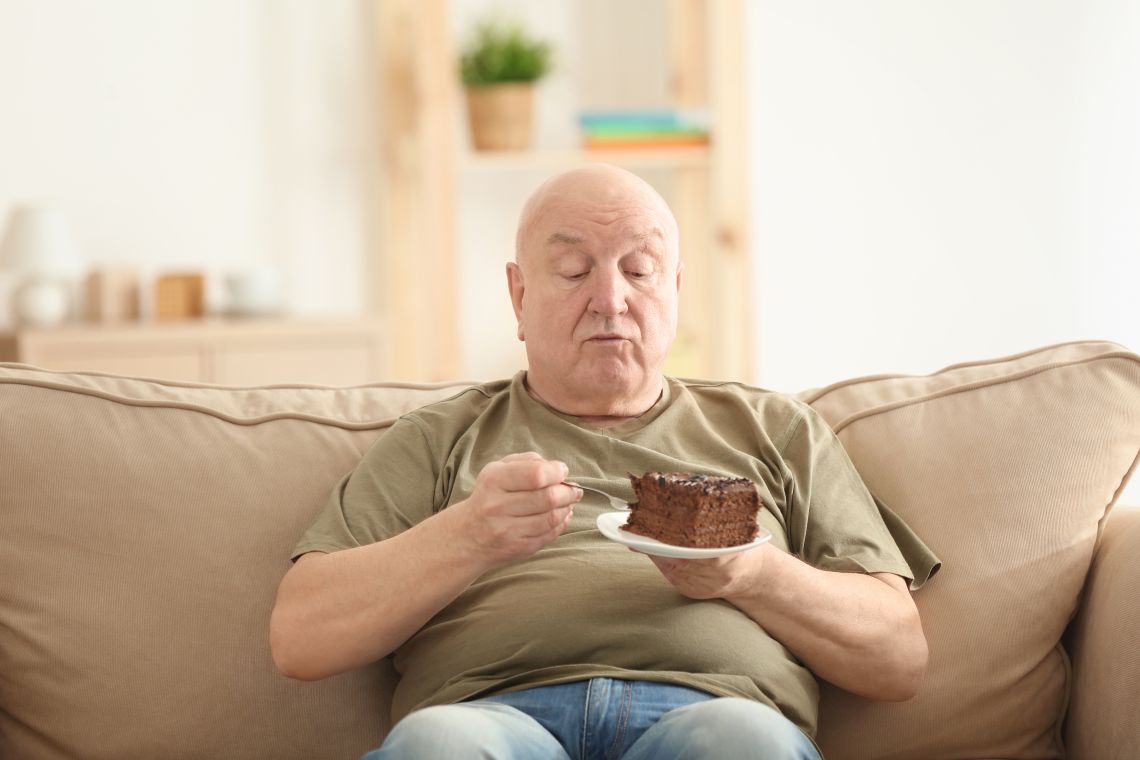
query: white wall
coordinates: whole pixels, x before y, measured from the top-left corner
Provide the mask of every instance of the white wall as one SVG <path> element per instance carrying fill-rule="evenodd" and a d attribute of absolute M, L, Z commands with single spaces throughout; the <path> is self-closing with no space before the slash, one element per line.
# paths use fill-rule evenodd
<path fill-rule="evenodd" d="M 1140 262 L 1140 6 L 1129 0 L 1025 0 L 937 2 L 810 0 L 796 2 L 750 1 L 749 70 L 759 380 L 772 388 L 797 389 L 864 372 L 927 372 L 954 361 L 1016 351 L 1057 340 L 1103 336 L 1140 349 L 1140 325 L 1134 306 Z M 363 274 L 375 227 L 376 101 L 371 0 L 312 3 L 305 0 L 101 0 L 0 0 L 0 216 L 17 202 L 50 197 L 70 216 L 90 264 L 132 262 L 148 273 L 198 266 L 213 274 L 260 263 L 279 267 L 291 278 L 290 301 L 298 314 L 353 313 L 364 307 Z M 603 0 L 535 4 L 512 0 L 454 0 L 452 10 L 458 39 L 474 18 L 493 8 L 518 17 L 559 46 L 558 67 L 540 91 L 538 145 L 572 145 L 577 108 L 661 97 L 657 90 L 607 94 L 617 83 L 646 77 L 607 77 L 590 68 L 600 46 L 582 36 L 582 16 L 613 11 Z M 518 205 L 540 177 L 531 171 L 497 179 L 477 170 L 462 177 L 464 240 L 493 238 L 461 261 L 466 274 L 480 281 L 466 308 L 477 316 L 492 297 L 502 305 L 496 324 L 511 327 L 500 278 Z M 660 28 L 638 35 L 636 5 L 613 25 L 630 42 L 662 39 Z M 484 375 L 518 359 L 513 352 L 467 362 Z M 656 48 L 627 56 L 635 62 L 657 58 Z M 503 193 L 480 193 L 493 178 Z"/>
<path fill-rule="evenodd" d="M 749 5 L 749 79 L 757 305 L 757 374 L 762 385 L 786 391 L 817 386 L 857 374 L 885 372 L 926 373 L 957 361 L 1002 355 L 1068 339 L 1105 338 L 1140 350 L 1140 63 L 1140 5 L 1130 0 L 962 0 L 950 2 L 807 0 L 794 3 L 762 0 Z"/>
<path fill-rule="evenodd" d="M 363 309 L 363 267 L 371 239 L 376 117 L 369 37 L 371 4 L 365 0 L 313 3 L 302 0 L 99 0 L 0 0 L 0 221 L 15 203 L 47 199 L 69 217 L 88 264 L 125 263 L 139 267 L 147 284 L 154 275 L 168 270 L 201 269 L 216 283 L 224 272 L 265 265 L 280 269 L 289 280 L 289 305 L 299 314 L 353 313 Z"/>

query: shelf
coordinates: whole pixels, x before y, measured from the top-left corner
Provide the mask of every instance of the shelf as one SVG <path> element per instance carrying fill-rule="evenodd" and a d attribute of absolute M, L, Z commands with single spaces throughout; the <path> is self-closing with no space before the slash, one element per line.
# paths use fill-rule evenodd
<path fill-rule="evenodd" d="M 386 376 L 385 347 L 380 324 L 376 319 L 209 319 L 174 322 L 142 322 L 118 324 L 72 323 L 49 328 L 26 328 L 0 332 L 0 362 L 16 362 L 57 370 L 93 371 L 174 381 L 248 386 L 281 383 L 309 383 L 337 386 L 365 384 Z"/>
<path fill-rule="evenodd" d="M 637 0 L 575 0 L 572 15 L 581 23 L 574 33 L 586 55 L 576 63 L 565 91 L 574 103 L 561 118 L 571 118 L 580 107 L 706 109 L 710 117 L 708 145 L 586 149 L 575 131 L 548 133 L 538 142 L 565 148 L 475 153 L 456 139 L 465 117 L 453 43 L 450 0 L 374 0 L 378 19 L 383 142 L 379 247 L 368 274 L 370 307 L 394 327 L 389 336 L 391 373 L 405 379 L 444 380 L 484 373 L 460 365 L 487 351 L 463 326 L 493 321 L 487 334 L 509 335 L 514 325 L 499 303 L 493 316 L 482 313 L 485 295 L 462 293 L 470 284 L 463 275 L 471 263 L 493 253 L 486 234 L 460 239 L 459 224 L 474 197 L 491 204 L 479 212 L 489 231 L 511 223 L 520 198 L 512 198 L 512 215 L 497 191 L 521 194 L 525 171 L 549 175 L 590 162 L 615 163 L 658 184 L 678 221 L 686 284 L 681 290 L 677 344 L 670 368 L 688 375 L 748 380 L 752 374 L 753 297 L 750 291 L 750 203 L 748 179 L 744 27 L 746 0 Z M 631 53 L 629 33 L 649 28 L 643 44 Z M 620 86 L 599 88 L 600 77 L 612 77 Z M 578 90 L 591 100 L 572 99 Z"/>
<path fill-rule="evenodd" d="M 690 148 L 634 149 L 584 149 L 468 152 L 462 156 L 463 168 L 473 170 L 494 170 L 503 169 L 526 170 L 555 170 L 579 165 L 585 162 L 600 162 L 613 164 L 626 168 L 680 168 L 707 169 L 710 163 L 708 146 Z"/>

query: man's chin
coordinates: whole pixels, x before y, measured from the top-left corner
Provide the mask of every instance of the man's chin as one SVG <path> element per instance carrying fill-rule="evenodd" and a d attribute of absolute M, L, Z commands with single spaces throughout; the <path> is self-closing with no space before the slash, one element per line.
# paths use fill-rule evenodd
<path fill-rule="evenodd" d="M 584 363 L 572 371 L 575 380 L 584 384 L 595 384 L 618 393 L 637 387 L 644 379 L 645 374 L 643 369 L 625 357 L 615 356 L 611 357 L 597 357 L 592 360 Z"/>
<path fill-rule="evenodd" d="M 572 383 L 578 395 L 591 398 L 609 407 L 624 407 L 634 397 L 644 393 L 646 384 L 655 380 L 648 377 L 646 372 L 642 367 L 622 362 L 594 362 L 585 367 L 579 367 L 572 373 Z"/>

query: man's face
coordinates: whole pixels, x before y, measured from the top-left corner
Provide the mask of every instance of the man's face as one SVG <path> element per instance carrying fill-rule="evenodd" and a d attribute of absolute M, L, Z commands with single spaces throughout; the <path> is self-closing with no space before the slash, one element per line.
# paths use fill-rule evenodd
<path fill-rule="evenodd" d="M 508 264 L 508 276 L 514 308 L 519 321 L 519 337 L 526 341 L 531 385 L 542 395 L 557 397 L 570 414 L 620 414 L 631 395 L 659 385 L 659 375 L 676 332 L 678 291 L 680 282 L 675 228 L 667 211 L 643 193 L 588 195 L 565 193 L 546 200 L 520 239 L 519 264 Z"/>

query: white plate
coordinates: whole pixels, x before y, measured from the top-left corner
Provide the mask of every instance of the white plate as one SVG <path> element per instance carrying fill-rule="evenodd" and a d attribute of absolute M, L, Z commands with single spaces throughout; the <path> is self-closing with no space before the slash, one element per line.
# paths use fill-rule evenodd
<path fill-rule="evenodd" d="M 676 558 L 705 558 L 719 556 L 749 550 L 770 540 L 773 535 L 762 527 L 757 538 L 749 543 L 732 547 L 700 548 L 683 547 L 664 543 L 648 537 L 626 531 L 622 529 L 629 516 L 629 512 L 606 512 L 598 516 L 596 523 L 601 533 L 607 538 L 643 553 Z"/>

